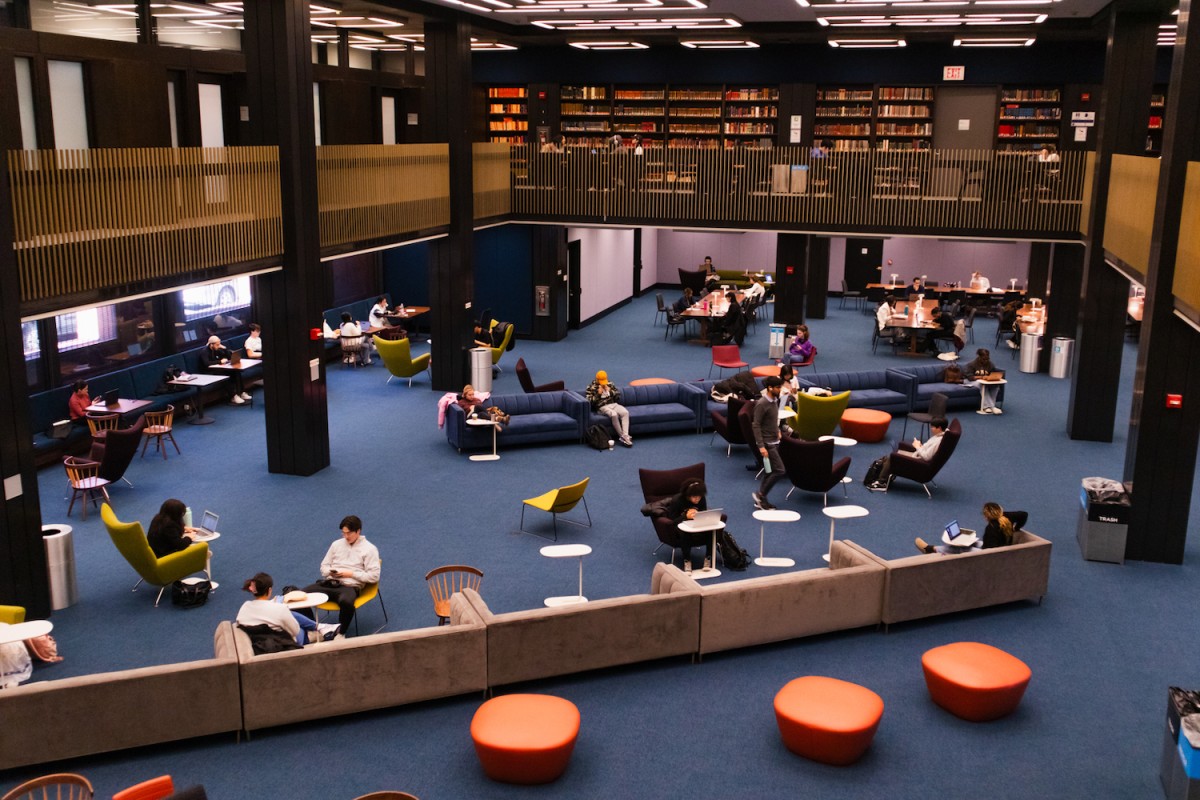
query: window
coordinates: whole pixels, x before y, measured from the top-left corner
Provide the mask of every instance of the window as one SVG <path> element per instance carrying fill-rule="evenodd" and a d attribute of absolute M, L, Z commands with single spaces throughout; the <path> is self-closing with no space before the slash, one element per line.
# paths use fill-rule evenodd
<path fill-rule="evenodd" d="M 240 332 L 248 322 L 251 302 L 251 285 L 249 276 L 241 276 L 222 282 L 184 289 L 175 295 L 180 305 L 176 312 L 177 327 L 176 342 L 178 347 L 185 348 L 203 344 L 209 335 L 229 336 Z"/>
<path fill-rule="evenodd" d="M 24 356 L 26 361 L 35 360 L 40 357 L 40 343 L 36 321 L 26 321 L 22 323 L 22 332 Z"/>
<path fill-rule="evenodd" d="M 58 351 L 62 353 L 83 348 L 95 344 L 116 339 L 116 318 L 113 306 L 109 306 L 61 315 L 55 318 L 58 344 Z"/>
<path fill-rule="evenodd" d="M 101 39 L 134 42 L 138 41 L 137 14 L 131 6 L 114 4 L 107 6 L 67 0 L 31 0 L 29 6 L 32 30 Z"/>

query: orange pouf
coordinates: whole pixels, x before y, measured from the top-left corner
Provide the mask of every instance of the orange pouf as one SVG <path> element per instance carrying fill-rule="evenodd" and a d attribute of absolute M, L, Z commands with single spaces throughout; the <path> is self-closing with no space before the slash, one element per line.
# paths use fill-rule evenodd
<path fill-rule="evenodd" d="M 477 754 L 485 773 L 494 780 L 520 784 L 538 784 L 552 782 L 564 772 L 569 762 L 580 726 L 580 714 L 576 706 L 568 700 L 548 695 L 516 694 L 488 699 L 474 714 L 470 730 Z"/>
<path fill-rule="evenodd" d="M 858 760 L 870 746 L 881 719 L 884 708 L 883 700 L 875 692 L 856 684 L 828 677 L 808 676 L 792 680 L 779 691 L 774 700 L 774 707 L 781 736 L 786 747 L 794 753 L 819 762 L 836 765 L 848 765 Z"/>
<path fill-rule="evenodd" d="M 975 642 L 958 642 L 928 650 L 922 657 L 922 665 L 928 690 L 933 701 L 956 716 L 971 721 L 986 721 L 1000 718 L 1013 712 L 1019 704 L 1031 677 L 1031 671 L 1025 663 L 1004 651 L 989 645 Z"/>
<path fill-rule="evenodd" d="M 779 377 L 780 373 L 780 366 L 776 364 L 774 365 L 770 365 L 756 366 L 751 369 L 751 372 L 754 377 Z"/>
<path fill-rule="evenodd" d="M 861 408 L 848 408 L 843 413 L 840 424 L 843 435 L 861 442 L 879 442 L 886 436 L 892 417 L 889 413 L 873 409 Z"/>

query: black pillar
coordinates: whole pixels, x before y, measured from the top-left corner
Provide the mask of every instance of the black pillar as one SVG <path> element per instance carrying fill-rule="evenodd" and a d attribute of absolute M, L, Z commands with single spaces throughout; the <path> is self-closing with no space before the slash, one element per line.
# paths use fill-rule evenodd
<path fill-rule="evenodd" d="M 812 236 L 809 241 L 806 284 L 807 288 L 806 314 L 809 319 L 825 319 L 827 306 L 830 253 L 830 239 L 825 237 Z"/>
<path fill-rule="evenodd" d="M 531 237 L 532 273 L 535 290 L 535 306 L 532 327 L 532 339 L 545 341 L 559 341 L 567 335 L 567 322 L 568 300 L 566 228 L 562 226 L 536 225 L 526 227 Z M 548 290 L 546 315 L 540 315 L 537 306 L 537 287 L 543 286 Z"/>
<path fill-rule="evenodd" d="M 1039 361 L 1039 371 L 1047 371 L 1053 349 L 1052 343 L 1055 337 L 1073 338 L 1077 332 L 1085 248 L 1079 244 L 1057 243 L 1052 246 L 1049 273 L 1045 282 L 1046 289 L 1042 295 L 1047 307 L 1047 321 L 1043 346 Z"/>
<path fill-rule="evenodd" d="M 327 404 L 322 339 L 311 340 L 309 330 L 321 326 L 321 314 L 330 295 L 328 275 L 320 261 L 319 225 L 308 3 L 304 0 L 257 0 L 246 5 L 244 42 L 249 87 L 250 135 L 253 144 L 278 146 L 283 244 L 283 270 L 258 277 L 253 287 L 267 356 L 263 365 L 268 467 L 270 472 L 308 476 L 326 467 L 330 460 Z"/>
<path fill-rule="evenodd" d="M 773 321 L 790 325 L 803 323 L 805 319 L 805 301 L 807 281 L 807 269 L 811 236 L 806 234 L 786 234 L 782 233 L 777 235 L 777 250 L 775 274 L 776 283 Z"/>
<path fill-rule="evenodd" d="M 1050 276 L 1050 266 L 1054 244 L 1047 242 L 1032 242 L 1030 250 L 1026 285 L 1027 297 L 1046 299 Z"/>
<path fill-rule="evenodd" d="M 1179 240 L 1188 163 L 1200 157 L 1200 147 L 1196 139 L 1200 124 L 1200 37 L 1190 37 L 1190 0 L 1182 0 L 1179 7 L 1178 36 L 1172 61 L 1155 216 L 1146 279 L 1146 294 L 1135 378 L 1124 477 L 1132 485 L 1133 497 L 1125 558 L 1182 564 L 1200 433 L 1200 331 L 1175 315 L 1174 285 L 1179 251 Z M 1183 394 L 1182 408 L 1167 408 L 1167 395 Z"/>
<path fill-rule="evenodd" d="M 432 242 L 429 270 L 432 348 L 432 386 L 437 391 L 459 390 L 467 382 L 468 366 L 465 351 L 473 346 L 472 323 L 482 309 L 472 309 L 467 306 L 473 300 L 474 226 L 471 120 L 469 99 L 472 95 L 470 26 L 465 16 L 456 13 L 451 21 L 427 21 L 425 26 L 426 78 L 422 101 L 422 129 L 426 142 L 449 143 L 450 222 L 448 236 Z"/>
<path fill-rule="evenodd" d="M 1110 12 L 1104 87 L 1102 93 L 1093 182 L 1078 325 L 1076 355 L 1067 422 L 1071 439 L 1112 442 L 1120 375 L 1120 359 L 1113 356 L 1122 348 L 1129 282 L 1105 263 L 1103 246 L 1112 154 L 1143 155 L 1147 110 L 1152 90 L 1157 31 L 1165 10 L 1129 10 L 1129 4 L 1119 1 Z"/>

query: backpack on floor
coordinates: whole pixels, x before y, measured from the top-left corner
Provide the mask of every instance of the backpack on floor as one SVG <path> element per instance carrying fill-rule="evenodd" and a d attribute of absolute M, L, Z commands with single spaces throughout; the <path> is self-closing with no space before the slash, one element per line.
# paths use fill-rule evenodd
<path fill-rule="evenodd" d="M 718 535 L 718 545 L 721 559 L 724 566 L 732 571 L 742 571 L 748 568 L 749 560 L 747 551 L 740 547 L 732 535 L 726 530 L 721 530 Z"/>
<path fill-rule="evenodd" d="M 584 439 L 585 443 L 591 447 L 598 450 L 611 450 L 610 435 L 601 425 L 592 425 L 587 429 Z"/>
<path fill-rule="evenodd" d="M 868 487 L 873 483 L 878 480 L 883 468 L 885 457 L 880 457 L 871 463 L 867 470 L 863 480 L 863 485 Z"/>

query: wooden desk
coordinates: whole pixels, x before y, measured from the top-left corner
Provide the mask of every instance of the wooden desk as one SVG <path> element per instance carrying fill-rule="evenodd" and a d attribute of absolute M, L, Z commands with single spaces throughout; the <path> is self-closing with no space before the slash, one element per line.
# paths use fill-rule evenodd
<path fill-rule="evenodd" d="M 211 365 L 210 369 L 217 369 L 231 371 L 240 371 L 260 365 L 263 359 L 243 358 L 239 364 L 235 365 L 231 363 Z"/>
<path fill-rule="evenodd" d="M 168 384 L 187 388 L 193 386 L 196 390 L 197 415 L 188 420 L 188 424 L 201 425 L 213 424 L 214 418 L 204 416 L 202 397 L 202 390 L 206 387 L 229 379 L 229 375 L 195 374 L 189 374 L 186 379 L 180 378 L 169 381 Z"/>
<path fill-rule="evenodd" d="M 152 404 L 151 401 L 136 399 L 125 399 L 121 398 L 115 405 L 108 405 L 102 402 L 94 403 L 86 407 L 86 411 L 94 413 L 128 414 L 146 407 Z"/>
<path fill-rule="evenodd" d="M 406 320 L 412 319 L 429 312 L 431 307 L 417 306 L 405 306 L 403 312 L 396 310 L 385 315 L 387 319 Z"/>
<path fill-rule="evenodd" d="M 890 317 L 886 326 L 898 329 L 904 329 L 909 331 L 909 348 L 902 353 L 907 356 L 924 356 L 917 350 L 918 342 L 918 332 L 922 330 L 933 331 L 939 328 L 936 322 L 926 319 L 919 320 L 911 314 Z"/>
<path fill-rule="evenodd" d="M 705 295 L 701 300 L 679 314 L 678 316 L 697 319 L 700 324 L 700 338 L 688 341 L 692 343 L 709 345 L 708 329 L 710 319 L 723 316 L 728 311 L 728 302 L 720 291 L 714 291 Z M 740 291 L 735 294 L 737 302 L 741 303 L 745 295 Z"/>

